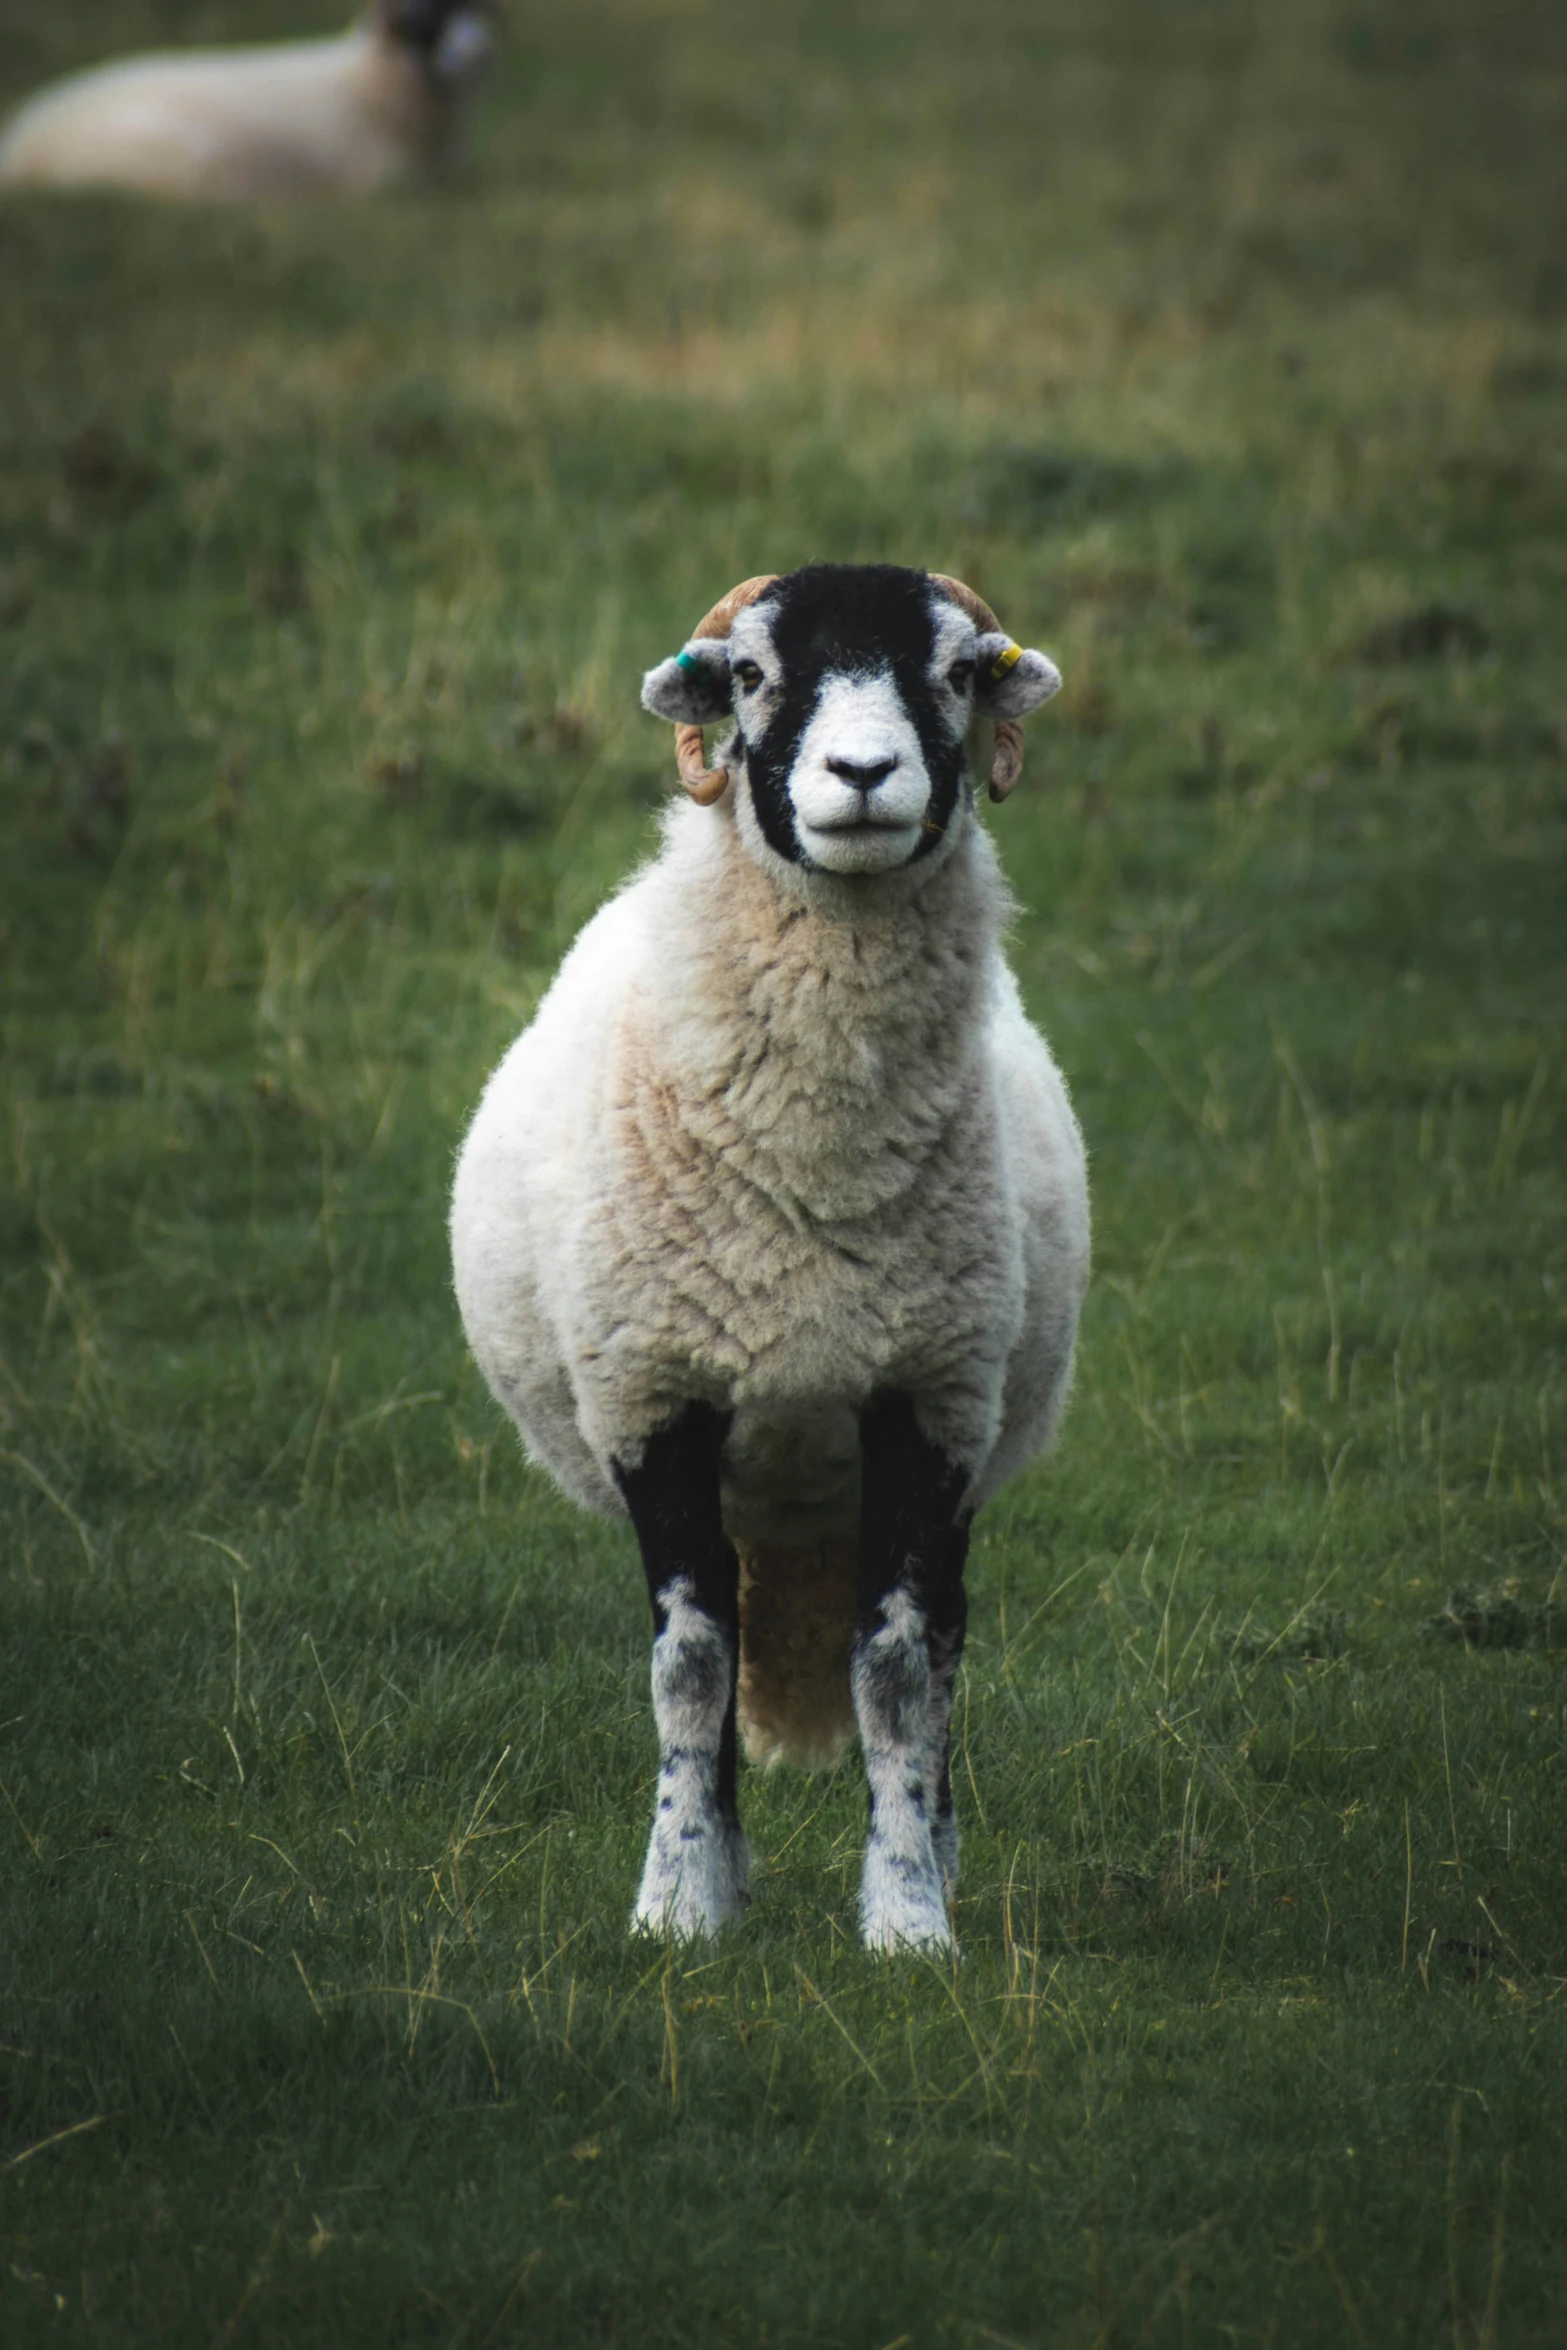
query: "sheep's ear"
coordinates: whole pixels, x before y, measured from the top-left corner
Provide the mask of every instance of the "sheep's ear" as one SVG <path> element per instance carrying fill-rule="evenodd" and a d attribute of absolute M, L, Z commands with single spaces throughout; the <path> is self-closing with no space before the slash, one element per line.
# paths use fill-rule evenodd
<path fill-rule="evenodd" d="M 653 714 L 676 723 L 710 724 L 731 712 L 733 699 L 727 643 L 716 638 L 691 639 L 682 652 L 646 672 L 641 689 L 642 706 Z"/>
<path fill-rule="evenodd" d="M 986 632 L 978 638 L 975 651 L 975 708 L 992 718 L 1018 718 L 1042 704 L 1058 691 L 1062 682 L 1060 672 L 1049 658 L 1037 650 L 1020 648 L 1000 632 Z"/>

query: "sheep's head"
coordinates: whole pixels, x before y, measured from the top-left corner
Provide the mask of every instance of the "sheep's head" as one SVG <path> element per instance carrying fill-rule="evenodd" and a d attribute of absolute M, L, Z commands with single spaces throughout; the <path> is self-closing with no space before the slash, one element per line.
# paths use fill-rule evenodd
<path fill-rule="evenodd" d="M 682 652 L 647 673 L 641 693 L 645 708 L 678 724 L 677 755 L 683 785 L 698 802 L 717 800 L 733 780 L 740 828 L 755 852 L 809 870 L 861 875 L 888 872 L 934 855 L 956 835 L 972 803 L 964 740 L 974 714 L 997 721 L 990 796 L 1004 798 L 1022 767 L 1020 718 L 1059 689 L 1060 674 L 1044 654 L 1015 646 L 975 592 L 951 578 L 891 566 L 814 565 L 790 575 L 752 579 L 733 590 L 703 619 Z M 701 728 L 731 716 L 735 723 L 712 771 L 705 768 Z"/>
<path fill-rule="evenodd" d="M 488 60 L 493 44 L 496 11 L 492 0 L 377 0 L 372 19 L 390 39 L 412 52 L 438 81 L 461 82 Z"/>

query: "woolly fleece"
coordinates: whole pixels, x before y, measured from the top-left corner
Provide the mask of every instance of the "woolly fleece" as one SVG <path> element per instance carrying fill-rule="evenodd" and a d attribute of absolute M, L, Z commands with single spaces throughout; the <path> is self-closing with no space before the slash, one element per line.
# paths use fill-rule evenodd
<path fill-rule="evenodd" d="M 692 1397 L 733 1412 L 722 1499 L 730 1536 L 789 1547 L 857 1534 L 859 1407 L 879 1388 L 908 1391 L 926 1434 L 968 1469 L 973 1506 L 1048 1442 L 1064 1401 L 1089 1257 L 1084 1151 L 1059 1070 L 1024 1012 L 998 943 L 1010 904 L 989 840 L 968 814 L 941 862 L 868 884 L 785 881 L 762 868 L 740 838 L 733 791 L 717 806 L 672 808 L 661 853 L 583 930 L 531 1024 L 492 1077 L 459 1158 L 451 1222 L 457 1292 L 472 1351 L 536 1459 L 584 1506 L 619 1512 L 611 1461 L 635 1462 L 649 1433 Z"/>

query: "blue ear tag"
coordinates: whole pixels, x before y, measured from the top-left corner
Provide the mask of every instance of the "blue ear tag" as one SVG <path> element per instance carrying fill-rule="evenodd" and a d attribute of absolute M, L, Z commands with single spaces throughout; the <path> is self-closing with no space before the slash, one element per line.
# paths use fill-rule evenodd
<path fill-rule="evenodd" d="M 688 652 L 683 651 L 676 657 L 676 664 L 683 671 L 689 672 L 698 669 L 701 665 L 696 656 Z"/>

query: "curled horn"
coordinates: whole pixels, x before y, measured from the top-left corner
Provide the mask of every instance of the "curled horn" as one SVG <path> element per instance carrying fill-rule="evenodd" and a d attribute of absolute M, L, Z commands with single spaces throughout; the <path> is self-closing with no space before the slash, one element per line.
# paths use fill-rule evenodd
<path fill-rule="evenodd" d="M 710 770 L 706 767 L 703 734 L 699 724 L 680 724 L 675 731 L 676 762 L 682 787 L 698 805 L 710 805 L 722 796 L 730 777 L 722 766 Z M 737 614 L 758 599 L 779 575 L 757 575 L 732 588 L 703 618 L 691 634 L 696 639 L 726 639 Z"/>
<path fill-rule="evenodd" d="M 1015 719 L 1003 718 L 995 721 L 989 795 L 993 802 L 1003 801 L 1018 781 L 1023 766 L 1024 744 L 1021 724 Z M 1006 633 L 989 605 L 965 583 L 949 575 L 929 574 L 933 585 L 972 619 L 981 633 Z"/>

